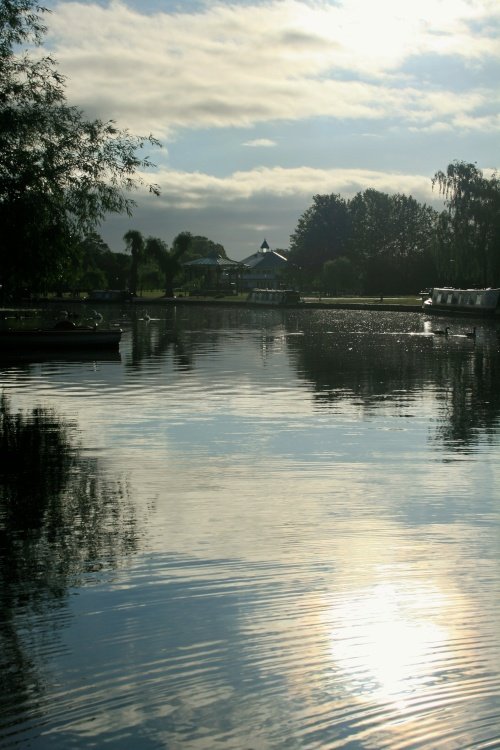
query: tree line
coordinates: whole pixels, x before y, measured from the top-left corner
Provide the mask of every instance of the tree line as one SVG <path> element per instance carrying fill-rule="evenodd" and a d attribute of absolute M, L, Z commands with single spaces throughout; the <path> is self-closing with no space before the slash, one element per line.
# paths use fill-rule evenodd
<path fill-rule="evenodd" d="M 305 283 L 327 291 L 374 294 L 414 292 L 418 288 L 440 284 L 463 286 L 500 286 L 500 182 L 495 172 L 489 179 L 473 164 L 456 161 L 434 175 L 432 185 L 444 199 L 445 209 L 440 212 L 403 194 L 391 195 L 372 189 L 359 193 L 349 200 L 335 194 L 314 196 L 313 203 L 299 219 L 295 232 L 291 236 L 290 258 L 297 268 L 297 276 Z"/>
<path fill-rule="evenodd" d="M 170 248 L 167 243 L 158 237 L 150 236 L 145 237 L 140 231 L 131 229 L 126 232 L 123 238 L 124 248 L 122 252 L 113 251 L 96 231 L 88 235 L 81 241 L 77 264 L 61 279 L 55 291 L 61 294 L 69 291 L 77 295 L 96 289 L 107 289 L 128 290 L 133 296 L 145 290 L 162 290 L 165 297 L 171 297 L 174 293 L 174 284 L 187 284 L 194 286 L 201 281 L 191 280 L 182 267 L 182 263 L 213 255 L 226 257 L 224 247 L 203 236 L 193 235 L 185 230 L 176 236 Z"/>
<path fill-rule="evenodd" d="M 64 80 L 52 59 L 32 53 L 46 32 L 42 15 L 48 11 L 32 0 L 2 0 L 0 7 L 0 259 L 0 285 L 12 296 L 26 289 L 36 293 L 67 288 L 127 288 L 134 294 L 138 288 L 163 288 L 168 297 L 181 274 L 181 261 L 216 253 L 225 257 L 224 248 L 211 240 L 182 231 L 169 248 L 161 238 L 144 237 L 134 229 L 124 235 L 125 252 L 113 254 L 96 231 L 108 213 L 132 213 L 135 204 L 130 194 L 141 185 L 138 171 L 154 166 L 142 149 L 161 145 L 151 136 L 134 136 L 111 121 L 87 120 L 81 110 L 66 103 Z M 456 161 L 434 175 L 432 184 L 446 206 L 441 212 L 404 194 L 389 195 L 370 188 L 348 199 L 336 194 L 314 196 L 312 205 L 300 216 L 290 240 L 288 279 L 302 289 L 314 287 L 337 293 L 403 293 L 434 284 L 500 286 L 500 183 L 496 172 L 487 178 L 475 164 Z M 158 186 L 149 184 L 149 192 L 159 194 Z"/>

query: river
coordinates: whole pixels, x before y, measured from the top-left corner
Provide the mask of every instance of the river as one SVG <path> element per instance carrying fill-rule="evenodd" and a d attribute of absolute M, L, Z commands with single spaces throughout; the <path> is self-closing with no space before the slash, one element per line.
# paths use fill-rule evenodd
<path fill-rule="evenodd" d="M 429 319 L 423 313 L 225 308 L 186 305 L 145 309 L 101 307 L 105 323 L 120 324 L 124 333 L 118 353 L 0 359 L 1 409 L 0 434 L 1 748 L 155 750 L 447 749 L 500 747 L 500 351 L 495 323 L 479 321 L 475 338 L 470 338 L 471 320 Z M 435 326 L 452 328 L 448 337 L 431 333 Z"/>

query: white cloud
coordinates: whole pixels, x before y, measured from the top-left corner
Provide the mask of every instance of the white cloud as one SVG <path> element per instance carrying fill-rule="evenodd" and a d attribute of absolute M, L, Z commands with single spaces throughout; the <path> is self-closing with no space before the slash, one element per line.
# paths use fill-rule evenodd
<path fill-rule="evenodd" d="M 158 199 L 138 191 L 135 217 L 110 217 L 106 230 L 117 250 L 130 226 L 169 240 L 184 228 L 222 242 L 235 259 L 248 255 L 267 235 L 271 245 L 285 248 L 298 219 L 316 194 L 339 193 L 347 197 L 368 188 L 409 194 L 426 203 L 437 202 L 429 177 L 455 158 L 494 166 L 499 154 L 495 139 L 500 122 L 498 81 L 500 4 L 495 0 L 309 0 L 226 1 L 197 3 L 198 11 L 146 13 L 139 0 L 113 0 L 107 3 L 49 0 L 55 12 L 46 19 L 49 26 L 48 43 L 62 73 L 66 74 L 69 101 L 82 107 L 89 117 L 114 118 L 120 126 L 173 143 L 157 157 L 160 167 L 151 179 L 162 188 Z M 165 1 L 163 7 L 194 7 Z M 244 135 L 230 130 L 248 128 Z"/>
<path fill-rule="evenodd" d="M 168 170 L 159 170 L 155 177 L 161 189 L 161 197 L 154 203 L 159 210 L 174 206 L 180 209 L 205 209 L 214 206 L 220 207 L 222 203 L 232 203 L 246 201 L 265 196 L 277 198 L 295 197 L 299 196 L 308 197 L 314 194 L 340 193 L 348 197 L 360 191 L 370 188 L 390 193 L 400 192 L 413 195 L 423 200 L 429 201 L 436 197 L 432 193 L 430 180 L 428 176 L 358 169 L 317 169 L 309 167 L 287 168 L 280 167 L 268 168 L 260 167 L 247 171 L 240 171 L 223 178 L 201 173 L 185 173 Z"/>
<path fill-rule="evenodd" d="M 294 120 L 319 116 L 341 119 L 399 117 L 411 119 L 415 112 L 430 126 L 434 117 L 440 120 L 442 100 L 453 101 L 453 107 L 447 114 L 452 125 L 474 121 L 478 102 L 496 97 L 496 86 L 485 86 L 481 96 L 437 91 L 431 85 L 408 85 L 397 70 L 406 61 L 428 53 L 453 56 L 469 62 L 500 58 L 499 42 L 487 27 L 482 30 L 481 20 L 500 18 L 500 7 L 489 0 L 422 0 L 418 4 L 410 0 L 349 0 L 341 4 L 292 0 L 276 0 L 265 5 L 219 4 L 197 13 L 158 13 L 146 16 L 115 0 L 106 7 L 69 1 L 57 4 L 55 13 L 49 18 L 51 41 L 62 71 L 68 75 L 68 94 L 91 115 L 110 117 L 139 132 L 152 132 L 163 138 L 182 128 L 245 126 L 269 120 Z M 468 23 L 476 23 L 474 35 L 469 30 Z"/>
<path fill-rule="evenodd" d="M 271 148 L 277 146 L 276 142 L 270 139 L 262 138 L 261 139 L 257 139 L 246 142 L 242 144 L 247 147 L 253 147 L 258 148 L 262 147 L 267 148 Z"/>

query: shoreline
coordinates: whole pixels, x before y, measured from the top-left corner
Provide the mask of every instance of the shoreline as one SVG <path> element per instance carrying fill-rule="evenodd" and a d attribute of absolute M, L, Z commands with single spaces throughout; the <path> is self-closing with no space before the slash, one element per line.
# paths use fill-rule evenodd
<path fill-rule="evenodd" d="M 254 303 L 239 299 L 235 300 L 228 298 L 195 298 L 191 297 L 159 298 L 137 297 L 129 301 L 105 301 L 77 298 L 49 298 L 34 300 L 31 304 L 27 302 L 14 303 L 0 307 L 0 315 L 10 312 L 15 313 L 44 309 L 53 305 L 63 306 L 70 305 L 99 306 L 103 305 L 124 306 L 185 306 L 238 307 L 252 309 L 292 309 L 301 310 L 314 309 L 391 311 L 400 312 L 424 312 L 421 304 L 414 305 L 394 302 L 366 301 L 344 301 L 338 300 L 332 301 L 307 298 L 298 304 L 281 305 L 260 303 Z"/>

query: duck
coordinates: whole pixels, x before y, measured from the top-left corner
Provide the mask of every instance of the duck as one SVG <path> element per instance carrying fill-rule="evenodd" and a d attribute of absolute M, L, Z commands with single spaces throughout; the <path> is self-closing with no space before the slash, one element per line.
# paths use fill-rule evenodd
<path fill-rule="evenodd" d="M 450 329 L 451 328 L 447 327 L 443 330 L 439 330 L 441 329 L 435 330 L 434 330 L 431 332 L 435 335 L 441 335 L 448 336 L 448 333 Z"/>
<path fill-rule="evenodd" d="M 475 339 L 476 337 L 476 327 L 473 327 L 473 330 L 469 332 L 466 332 L 466 336 L 469 338 Z"/>
<path fill-rule="evenodd" d="M 147 322 L 148 322 L 152 319 L 147 311 L 144 313 L 143 319 Z"/>

